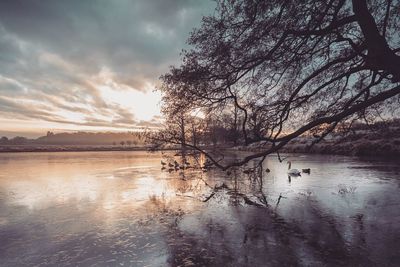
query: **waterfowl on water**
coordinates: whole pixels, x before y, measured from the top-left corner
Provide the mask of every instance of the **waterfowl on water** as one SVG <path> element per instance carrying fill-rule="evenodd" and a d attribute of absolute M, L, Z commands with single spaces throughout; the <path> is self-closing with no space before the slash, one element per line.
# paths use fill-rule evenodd
<path fill-rule="evenodd" d="M 288 175 L 293 176 L 301 176 L 301 174 L 299 170 L 297 169 L 291 169 L 291 161 L 288 161 Z"/>
<path fill-rule="evenodd" d="M 311 170 L 310 168 L 305 168 L 307 169 L 302 169 L 302 172 L 305 173 L 310 174 Z"/>
<path fill-rule="evenodd" d="M 167 163 L 161 160 L 161 165 L 164 166 L 167 164 Z"/>

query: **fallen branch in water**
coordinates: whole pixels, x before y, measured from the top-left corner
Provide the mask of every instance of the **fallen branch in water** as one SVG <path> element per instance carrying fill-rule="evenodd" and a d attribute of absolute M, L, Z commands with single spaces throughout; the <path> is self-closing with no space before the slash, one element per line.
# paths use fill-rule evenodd
<path fill-rule="evenodd" d="M 251 200 L 246 196 L 243 196 L 243 198 L 246 204 L 251 205 L 258 207 L 266 207 L 263 205 L 258 203 Z"/>
<path fill-rule="evenodd" d="M 202 201 L 205 202 L 206 202 L 210 200 L 215 194 L 215 192 L 213 192 L 209 195 L 211 196 L 209 196 L 204 200 Z"/>
<path fill-rule="evenodd" d="M 281 195 L 283 194 L 280 194 L 278 198 L 278 200 L 276 206 L 277 207 L 279 205 L 281 198 L 288 198 Z"/>

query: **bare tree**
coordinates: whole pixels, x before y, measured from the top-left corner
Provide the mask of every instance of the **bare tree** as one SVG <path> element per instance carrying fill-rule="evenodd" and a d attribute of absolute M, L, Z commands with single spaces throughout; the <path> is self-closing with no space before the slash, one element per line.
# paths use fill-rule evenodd
<path fill-rule="evenodd" d="M 258 144 L 263 150 L 237 161 L 223 165 L 211 158 L 222 169 L 242 165 L 255 158 L 262 158 L 277 151 L 298 136 L 314 131 L 322 138 L 343 122 L 369 116 L 371 111 L 399 108 L 400 80 L 400 5 L 398 0 L 368 0 L 292 1 L 280 0 L 262 1 L 219 0 L 215 15 L 203 18 L 202 26 L 192 32 L 188 42 L 192 49 L 184 52 L 181 66 L 171 68 L 169 72 L 161 77 L 163 83 L 160 89 L 163 93 L 164 109 L 224 109 L 232 105 L 238 111 L 236 115 L 241 121 L 240 129 L 243 145 Z M 169 142 L 179 142 L 167 133 L 163 138 Z M 200 146 L 187 145 L 195 149 L 202 150 Z"/>

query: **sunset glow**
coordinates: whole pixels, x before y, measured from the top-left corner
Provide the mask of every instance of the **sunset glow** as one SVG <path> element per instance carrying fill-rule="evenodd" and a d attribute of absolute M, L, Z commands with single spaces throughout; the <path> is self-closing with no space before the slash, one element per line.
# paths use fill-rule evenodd
<path fill-rule="evenodd" d="M 13 1 L 5 1 L 0 4 L 0 121 L 1 126 L 0 134 L 11 137 L 16 135 L 33 136 L 43 135 L 48 130 L 57 132 L 68 131 L 122 131 L 160 127 L 160 93 L 155 91 L 159 83 L 158 78 L 172 65 L 181 60 L 179 54 L 191 29 L 200 24 L 202 15 L 210 13 L 215 8 L 215 3 L 209 2 L 188 1 L 180 4 L 174 1 L 132 1 L 92 3 L 79 1 L 56 2 L 50 1 L 21 3 Z"/>
<path fill-rule="evenodd" d="M 400 0 L 272 1 L 254 0 L 0 0 L 0 266 L 166 266 L 238 266 L 400 266 L 400 223 L 400 70 Z"/>

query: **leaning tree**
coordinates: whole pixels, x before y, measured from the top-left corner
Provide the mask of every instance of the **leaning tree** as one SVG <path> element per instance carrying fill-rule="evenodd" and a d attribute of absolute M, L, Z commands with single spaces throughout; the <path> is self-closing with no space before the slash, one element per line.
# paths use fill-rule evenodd
<path fill-rule="evenodd" d="M 212 160 L 223 169 L 244 164 L 251 160 L 276 152 L 292 140 L 311 131 L 318 131 L 321 138 L 332 131 L 341 123 L 368 116 L 375 112 L 387 113 L 399 108 L 400 98 L 400 5 L 399 0 L 331 0 L 327 1 L 311 0 L 298 1 L 278 0 L 219 0 L 214 14 L 203 18 L 202 25 L 191 33 L 188 43 L 192 49 L 183 52 L 182 64 L 178 67 L 171 67 L 170 71 L 161 77 L 162 81 L 161 91 L 164 97 L 164 110 L 174 111 L 195 109 L 216 110 L 232 107 L 236 108 L 240 117 L 240 130 L 244 145 L 256 144 L 265 149 L 235 162 L 224 164 Z M 183 140 L 164 133 L 163 140 L 178 143 Z M 201 147 L 186 144 L 196 149 Z"/>

